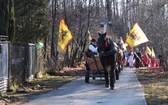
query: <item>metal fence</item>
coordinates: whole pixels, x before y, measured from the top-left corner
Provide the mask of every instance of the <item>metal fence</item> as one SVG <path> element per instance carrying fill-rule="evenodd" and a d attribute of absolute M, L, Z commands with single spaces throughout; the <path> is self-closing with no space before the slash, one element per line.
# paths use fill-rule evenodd
<path fill-rule="evenodd" d="M 26 67 L 25 62 L 26 62 L 25 59 L 26 61 L 25 57 L 26 53 L 25 50 L 25 46 L 15 45 L 11 45 L 10 51 L 11 53 L 10 59 L 11 63 L 11 68 L 10 72 L 11 70 L 9 77 L 11 78 L 10 81 L 10 85 L 14 86 L 19 83 L 23 81 L 24 81 L 25 73 L 24 75 L 25 71 L 25 65 Z"/>
<path fill-rule="evenodd" d="M 27 60 L 28 64 L 28 68 L 27 72 L 28 80 L 31 81 L 34 77 L 34 75 L 39 71 L 36 69 L 37 65 L 37 52 L 36 48 L 34 44 L 29 44 L 28 51 L 28 55 L 27 53 L 28 57 L 27 55 L 28 59 Z"/>
<path fill-rule="evenodd" d="M 7 88 L 8 76 L 8 51 L 9 43 L 5 41 L 6 42 L 2 41 L 4 42 L 0 41 L 0 92 L 2 93 L 6 92 Z"/>
<path fill-rule="evenodd" d="M 25 82 L 25 81 L 33 79 L 35 74 L 38 72 L 36 68 L 37 62 L 36 64 L 37 60 L 37 55 L 36 51 L 37 52 L 34 44 L 29 44 L 25 46 L 15 45 L 11 46 L 11 63 L 12 61 L 11 66 L 11 75 L 10 75 L 12 79 L 11 80 L 10 84 L 13 85 L 14 85 Z"/>
<path fill-rule="evenodd" d="M 0 41 L 0 93 L 2 93 L 6 92 L 7 88 L 8 88 L 11 86 L 15 86 L 25 82 L 25 81 L 33 79 L 35 74 L 38 72 L 37 67 L 37 50 L 34 44 L 29 44 L 24 46 L 22 45 L 10 45 L 9 42 L 4 41 Z"/>

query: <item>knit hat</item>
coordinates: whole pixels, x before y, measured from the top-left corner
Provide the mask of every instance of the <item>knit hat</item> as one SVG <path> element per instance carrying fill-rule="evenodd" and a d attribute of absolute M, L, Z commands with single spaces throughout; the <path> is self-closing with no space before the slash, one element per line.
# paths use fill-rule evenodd
<path fill-rule="evenodd" d="M 96 42 L 96 39 L 93 38 L 91 41 L 92 42 Z"/>

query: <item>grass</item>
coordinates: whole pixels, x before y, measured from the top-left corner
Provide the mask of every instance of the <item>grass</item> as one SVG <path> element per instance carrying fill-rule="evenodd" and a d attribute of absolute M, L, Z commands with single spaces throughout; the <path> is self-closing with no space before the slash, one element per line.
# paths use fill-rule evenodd
<path fill-rule="evenodd" d="M 148 105 L 168 105 L 168 71 L 164 71 L 160 69 L 147 69 L 145 70 L 138 70 L 136 74 L 137 74 L 138 79 L 143 87 L 145 91 L 145 97 Z"/>
<path fill-rule="evenodd" d="M 36 79 L 32 82 L 31 83 L 40 85 L 41 87 L 51 89 L 55 89 L 59 87 L 68 82 L 70 82 L 70 81 L 75 79 L 79 77 L 80 76 L 48 76 L 50 77 L 40 79 Z"/>
<path fill-rule="evenodd" d="M 46 76 L 42 78 L 38 79 L 34 79 L 33 81 L 29 82 L 28 82 L 23 86 L 21 88 L 22 91 L 16 92 L 11 92 L 6 94 L 2 94 L 0 98 L 0 102 L 1 100 L 0 105 L 4 103 L 6 103 L 3 105 L 20 105 L 20 104 L 30 100 L 32 96 L 32 95 L 36 95 L 44 93 L 54 89 L 56 89 L 69 82 L 80 77 L 81 76 L 53 76 L 47 75 L 49 76 Z"/>
<path fill-rule="evenodd" d="M 145 91 L 145 97 L 148 105 L 168 105 L 168 71 L 164 71 L 160 69 L 151 69 L 145 68 L 147 69 L 141 69 L 136 72 L 138 79 L 143 87 Z M 80 77 L 73 74 L 77 72 L 72 72 L 73 76 L 52 76 L 48 75 L 43 77 L 44 78 L 36 79 L 35 79 L 31 82 L 29 82 L 23 87 L 25 91 L 24 92 L 16 93 L 11 93 L 7 95 L 1 96 L 0 100 L 3 100 L 3 98 L 8 97 L 7 99 L 11 99 L 13 101 L 11 102 L 7 102 L 7 104 L 5 105 L 19 105 L 25 102 L 30 100 L 31 95 L 35 95 L 50 91 L 51 90 L 56 89 L 63 85 L 64 84 L 69 82 L 72 80 L 79 78 Z M 79 72 L 81 72 L 80 70 Z M 1 102 L 0 104 L 1 105 Z"/>

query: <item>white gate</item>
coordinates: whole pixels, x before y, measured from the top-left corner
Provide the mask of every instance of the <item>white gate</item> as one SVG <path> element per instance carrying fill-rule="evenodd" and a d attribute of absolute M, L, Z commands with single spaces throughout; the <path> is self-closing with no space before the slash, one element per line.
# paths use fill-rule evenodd
<path fill-rule="evenodd" d="M 6 42 L 7 43 L 2 42 L 4 43 L 0 42 L 0 93 L 5 93 L 7 89 L 8 75 L 8 43 Z"/>

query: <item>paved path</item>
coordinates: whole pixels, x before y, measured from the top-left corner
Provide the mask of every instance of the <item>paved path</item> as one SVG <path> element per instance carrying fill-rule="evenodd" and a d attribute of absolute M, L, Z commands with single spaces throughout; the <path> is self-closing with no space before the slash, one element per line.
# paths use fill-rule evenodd
<path fill-rule="evenodd" d="M 33 100 L 30 101 L 30 102 L 23 104 L 26 105 L 147 105 L 144 96 L 144 91 L 140 86 L 135 74 L 135 69 L 125 68 L 124 71 L 121 72 L 120 76 L 120 80 L 117 80 L 115 84 L 115 90 L 108 90 L 110 89 L 104 87 L 104 81 L 102 80 L 98 80 L 96 77 L 96 80 L 94 80 L 90 79 L 90 83 L 88 84 L 87 85 L 84 81 L 84 77 L 73 81 L 63 86 L 57 90 L 51 91 L 45 94 L 39 95 Z"/>

